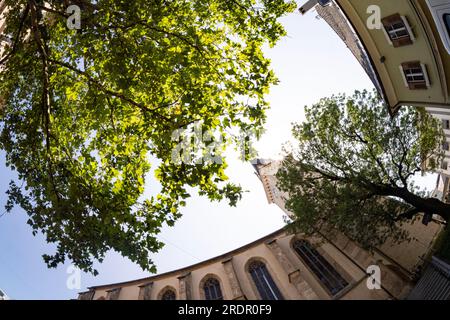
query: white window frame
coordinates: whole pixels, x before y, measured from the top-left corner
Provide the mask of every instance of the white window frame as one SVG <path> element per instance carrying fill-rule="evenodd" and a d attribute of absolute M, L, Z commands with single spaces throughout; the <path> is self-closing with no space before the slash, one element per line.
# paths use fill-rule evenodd
<path fill-rule="evenodd" d="M 444 121 L 447 123 L 449 123 L 449 128 L 444 127 L 444 124 L 443 127 L 444 130 L 449 130 L 450 128 L 450 120 L 448 119 L 442 119 L 442 123 L 444 123 Z"/>
<path fill-rule="evenodd" d="M 425 80 L 427 88 L 431 87 L 431 85 L 428 74 L 426 66 L 424 63 L 420 63 L 421 67 Z"/>

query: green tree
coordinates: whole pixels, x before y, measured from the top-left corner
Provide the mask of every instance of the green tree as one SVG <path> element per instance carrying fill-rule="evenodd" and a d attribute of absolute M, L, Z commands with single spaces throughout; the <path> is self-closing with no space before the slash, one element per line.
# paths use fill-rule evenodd
<path fill-rule="evenodd" d="M 178 142 L 172 139 L 173 132 L 182 128 L 192 129 L 192 124 L 202 120 L 202 131 L 219 132 L 225 140 L 224 147 L 214 149 L 215 155 L 222 156 L 226 148 L 236 142 L 231 132 L 237 128 L 244 131 L 253 130 L 257 136 L 261 133 L 268 105 L 265 96 L 271 86 L 277 81 L 262 50 L 265 44 L 272 46 L 286 33 L 277 19 L 296 8 L 294 1 L 274 0 L 210 0 L 206 1 L 186 0 L 94 0 L 5 0 L 7 7 L 5 36 L 9 41 L 0 56 L 0 94 L 2 106 L 0 146 L 6 153 L 6 164 L 18 173 L 18 179 L 10 183 L 7 211 L 18 205 L 26 211 L 34 234 L 41 231 L 49 243 L 56 244 L 56 252 L 43 258 L 50 268 L 69 259 L 83 270 L 96 273 L 92 265 L 95 260 L 101 261 L 108 250 L 113 249 L 148 270 L 156 271 L 149 255 L 162 247 L 156 236 L 164 224 L 172 225 L 180 216 L 180 208 L 185 205 L 191 186 L 212 200 L 228 199 L 232 206 L 241 198 L 241 187 L 228 182 L 224 172 L 227 163 L 174 163 L 170 158 Z M 81 30 L 70 30 L 67 26 L 67 7 L 73 3 L 81 8 Z M 144 184 L 152 163 L 157 165 L 155 175 L 161 187 L 154 186 L 152 198 L 142 199 Z"/>
<path fill-rule="evenodd" d="M 361 92 L 356 91 L 351 97 L 340 95 L 322 99 L 316 104 L 305 109 L 306 118 L 305 122 L 293 125 L 293 133 L 299 144 L 290 150 L 277 173 L 279 188 L 288 194 L 286 207 L 295 214 L 293 227 L 311 234 L 322 228 L 328 231 L 339 230 L 368 248 L 381 244 L 389 237 L 395 241 L 402 241 L 408 238 L 408 234 L 400 226 L 417 217 L 418 213 L 425 213 L 429 217 L 435 213 L 448 221 L 450 217 L 450 205 L 433 198 L 428 198 L 424 190 L 417 187 L 413 179 L 414 175 L 422 171 L 435 170 L 440 157 L 439 148 L 443 141 L 443 133 L 436 120 L 420 108 L 402 107 L 395 117 L 391 118 L 379 95 L 365 91 Z"/>

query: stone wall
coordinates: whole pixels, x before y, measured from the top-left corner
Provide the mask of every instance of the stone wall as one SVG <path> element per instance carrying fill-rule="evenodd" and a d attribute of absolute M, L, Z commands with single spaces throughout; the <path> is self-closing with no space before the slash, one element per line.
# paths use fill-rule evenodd
<path fill-rule="evenodd" d="M 269 273 L 284 299 L 295 300 L 334 299 L 390 299 L 403 298 L 411 288 L 410 280 L 391 266 L 391 262 L 382 257 L 377 253 L 369 253 L 341 235 L 331 242 L 320 238 L 311 238 L 307 239 L 349 284 L 337 294 L 331 295 L 317 276 L 293 249 L 292 244 L 295 239 L 304 239 L 303 235 L 293 235 L 282 229 L 262 239 L 223 255 L 183 269 L 143 279 L 116 284 L 93 287 L 90 291 L 80 294 L 79 299 L 86 299 L 155 300 L 160 299 L 165 291 L 169 289 L 175 293 L 176 299 L 185 300 L 201 300 L 206 298 L 202 286 L 208 278 L 212 277 L 219 280 L 221 292 L 225 300 L 256 300 L 261 298 L 248 268 L 253 261 L 260 261 L 264 263 Z M 378 265 L 381 270 L 382 289 L 369 290 L 366 284 L 368 277 L 366 270 L 372 264 Z"/>

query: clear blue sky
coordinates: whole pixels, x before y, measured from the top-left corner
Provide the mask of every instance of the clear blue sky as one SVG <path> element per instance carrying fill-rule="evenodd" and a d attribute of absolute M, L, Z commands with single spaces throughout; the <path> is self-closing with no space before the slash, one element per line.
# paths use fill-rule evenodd
<path fill-rule="evenodd" d="M 279 158 L 282 144 L 290 139 L 291 122 L 303 120 L 303 106 L 312 104 L 322 97 L 341 92 L 351 93 L 355 89 L 372 89 L 372 84 L 356 60 L 338 37 L 323 20 L 317 20 L 313 11 L 304 16 L 294 13 L 282 20 L 289 34 L 275 48 L 266 50 L 281 83 L 272 89 L 270 96 L 271 108 L 268 114 L 267 131 L 257 146 L 262 158 Z M 186 266 L 226 252 L 257 239 L 283 226 L 282 213 L 275 205 L 268 205 L 261 184 L 254 174 L 251 165 L 229 158 L 230 164 L 228 172 L 230 179 L 241 184 L 247 192 L 236 208 L 229 208 L 226 203 L 211 203 L 206 199 L 194 196 L 183 210 L 183 217 L 171 228 L 165 228 L 159 237 L 167 244 L 161 251 L 153 257 L 160 273 Z M 68 299 L 77 297 L 77 292 L 85 290 L 89 286 L 130 280 L 150 275 L 134 264 L 114 252 L 110 253 L 101 265 L 97 265 L 100 275 L 96 277 L 88 274 L 82 274 L 81 290 L 69 290 L 66 285 L 68 264 L 55 269 L 48 269 L 40 256 L 52 250 L 41 235 L 33 237 L 30 228 L 26 223 L 27 217 L 25 212 L 16 207 L 11 213 L 0 218 L 0 287 L 13 299 Z M 13 174 L 4 165 L 4 154 L 0 152 L 0 204 L 2 208 L 6 200 L 4 193 Z M 423 180 L 425 185 L 432 187 L 435 180 L 433 176 Z"/>

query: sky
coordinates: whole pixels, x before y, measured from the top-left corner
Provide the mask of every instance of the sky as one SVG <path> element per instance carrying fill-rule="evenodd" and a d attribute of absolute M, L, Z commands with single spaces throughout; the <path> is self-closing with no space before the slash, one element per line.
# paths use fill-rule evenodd
<path fill-rule="evenodd" d="M 281 40 L 276 47 L 264 50 L 272 62 L 272 67 L 280 80 L 280 84 L 272 88 L 269 98 L 271 104 L 264 136 L 255 145 L 261 158 L 280 159 L 283 144 L 291 139 L 291 123 L 303 121 L 303 106 L 313 104 L 323 97 L 342 92 L 350 94 L 356 89 L 373 89 L 372 84 L 362 68 L 342 41 L 324 21 L 317 19 L 314 11 L 303 16 L 297 12 L 281 19 L 289 35 Z M 238 183 L 247 191 L 236 207 L 229 207 L 227 203 L 211 203 L 208 199 L 196 196 L 190 198 L 186 207 L 182 209 L 183 217 L 172 227 L 165 227 L 158 238 L 167 244 L 161 251 L 152 257 L 160 273 L 184 267 L 227 252 L 267 235 L 283 226 L 283 213 L 277 206 L 268 204 L 262 186 L 249 163 L 243 163 L 235 158 L 230 158 L 227 173 L 231 181 Z M 67 285 L 71 270 L 69 262 L 55 269 L 48 269 L 42 259 L 42 254 L 52 252 L 52 246 L 48 245 L 42 235 L 32 236 L 30 227 L 26 224 L 27 214 L 19 208 L 14 208 L 12 212 L 0 217 L 0 287 L 12 299 L 77 299 L 77 293 L 86 290 L 89 286 L 120 282 L 150 276 L 134 263 L 114 252 L 110 252 L 102 264 L 97 263 L 98 276 L 82 273 L 80 288 L 69 289 Z M 5 192 L 14 174 L 4 164 L 4 153 L 0 153 L 0 210 L 6 202 Z M 436 181 L 433 175 L 419 180 L 421 184 L 431 189 Z"/>

